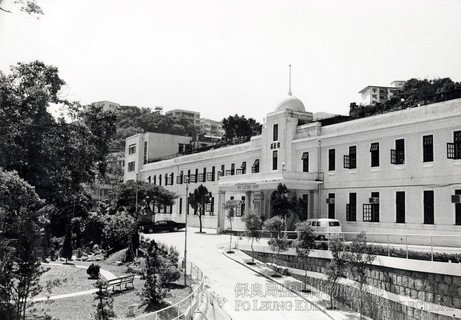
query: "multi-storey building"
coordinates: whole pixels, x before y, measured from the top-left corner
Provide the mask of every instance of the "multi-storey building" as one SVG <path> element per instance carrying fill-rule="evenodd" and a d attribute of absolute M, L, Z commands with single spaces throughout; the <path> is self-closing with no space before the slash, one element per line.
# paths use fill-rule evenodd
<path fill-rule="evenodd" d="M 253 137 L 246 143 L 151 163 L 143 162 L 146 146 L 141 135 L 127 138 L 125 180 L 134 179 L 159 184 L 179 195 L 172 208 L 157 208 L 157 219 L 163 218 L 184 221 L 186 210 L 186 176 L 189 182 L 188 187 L 190 192 L 202 183 L 213 193 L 203 219 L 205 227 L 222 229 L 227 228 L 223 204 L 230 199 L 244 200 L 239 214 L 245 214 L 249 209 L 258 212 L 264 219 L 271 216 L 271 197 L 278 184 L 285 184 L 290 191 L 305 200 L 308 218 L 328 217 L 340 219 L 344 231 L 356 231 L 410 233 L 425 235 L 434 234 L 453 234 L 461 232 L 461 162 L 461 99 L 454 100 L 333 124 L 313 120 L 312 113 L 306 111 L 302 102 L 290 95 L 267 115 L 261 135 Z M 190 225 L 198 225 L 198 217 L 191 212 Z M 244 224 L 236 218 L 237 229 Z M 129 148 L 133 145 L 137 146 L 130 155 Z"/>
<path fill-rule="evenodd" d="M 224 135 L 224 130 L 221 122 L 203 118 L 200 117 L 200 113 L 195 111 L 186 110 L 180 109 L 175 109 L 164 112 L 166 116 L 172 116 L 189 120 L 193 123 L 197 131 L 201 135 L 205 135 L 221 137 Z"/>
<path fill-rule="evenodd" d="M 391 98 L 395 91 L 401 89 L 406 81 L 397 80 L 392 82 L 390 87 L 384 86 L 368 86 L 358 92 L 361 94 L 362 101 L 361 104 L 364 105 L 373 105 L 377 103 L 383 102 Z"/>

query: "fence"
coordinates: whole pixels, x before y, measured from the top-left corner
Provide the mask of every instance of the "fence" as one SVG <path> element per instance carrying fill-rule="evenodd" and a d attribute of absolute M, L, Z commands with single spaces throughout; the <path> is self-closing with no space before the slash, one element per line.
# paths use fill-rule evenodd
<path fill-rule="evenodd" d="M 421 260 L 428 260 L 435 261 L 434 256 L 440 254 L 455 254 L 459 255 L 461 246 L 461 235 L 435 235 L 413 234 L 385 233 L 365 233 L 365 238 L 368 243 L 378 248 L 383 255 L 405 258 L 411 258 L 415 256 L 415 252 L 422 254 Z M 340 238 L 347 242 L 353 241 L 361 232 L 349 232 L 331 233 L 313 232 L 317 235 L 316 248 L 327 250 L 330 239 L 336 238 Z M 277 234 L 266 230 L 259 230 L 261 238 L 271 238 Z M 298 232 L 294 231 L 281 231 L 289 239 L 296 240 Z M 237 235 L 240 239 L 245 235 L 245 231 L 237 231 Z M 326 245 L 321 246 L 322 243 Z"/>
<path fill-rule="evenodd" d="M 192 319 L 196 310 L 200 306 L 200 302 L 203 300 L 204 290 L 204 282 L 205 278 L 201 270 L 197 266 L 190 262 L 187 262 L 187 274 L 189 277 L 189 283 L 192 279 L 195 283 L 190 294 L 183 299 L 169 306 L 151 313 L 137 317 L 136 319 L 157 320 L 180 320 Z"/>

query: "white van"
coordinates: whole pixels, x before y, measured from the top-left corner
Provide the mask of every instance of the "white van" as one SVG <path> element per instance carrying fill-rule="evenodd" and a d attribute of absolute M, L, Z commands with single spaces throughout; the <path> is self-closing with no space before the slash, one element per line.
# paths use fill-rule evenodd
<path fill-rule="evenodd" d="M 317 239 L 322 240 L 337 238 L 341 237 L 342 228 L 339 220 L 333 219 L 322 218 L 320 219 L 308 219 L 307 222 L 312 228 L 315 234 Z"/>

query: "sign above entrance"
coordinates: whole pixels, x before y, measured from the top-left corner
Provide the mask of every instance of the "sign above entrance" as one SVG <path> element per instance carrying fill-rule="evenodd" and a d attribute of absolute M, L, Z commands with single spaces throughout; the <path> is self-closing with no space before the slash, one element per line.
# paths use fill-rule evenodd
<path fill-rule="evenodd" d="M 239 190 L 257 190 L 259 189 L 259 185 L 255 184 L 238 184 L 236 186 L 238 191 Z"/>
<path fill-rule="evenodd" d="M 271 142 L 270 149 L 276 149 L 280 148 L 280 142 L 273 142 L 272 144 Z"/>

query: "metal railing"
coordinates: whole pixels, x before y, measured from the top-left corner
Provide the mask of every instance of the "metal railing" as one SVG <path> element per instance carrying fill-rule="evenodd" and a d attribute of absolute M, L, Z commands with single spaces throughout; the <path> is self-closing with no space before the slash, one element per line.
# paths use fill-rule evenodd
<path fill-rule="evenodd" d="M 419 255 L 421 260 L 426 260 L 435 261 L 434 257 L 438 255 L 458 255 L 461 260 L 461 235 L 437 235 L 415 234 L 385 233 L 371 233 L 365 232 L 365 237 L 366 241 L 377 249 L 380 255 L 385 255 L 408 259 Z M 324 250 L 328 250 L 330 239 L 339 238 L 343 240 L 347 243 L 353 241 L 362 232 L 337 232 L 333 233 L 317 232 L 313 231 L 316 236 L 316 249 Z M 265 230 L 259 230 L 260 236 L 263 239 L 271 238 L 276 236 L 278 232 L 272 232 Z M 297 231 L 283 231 L 280 233 L 289 239 L 296 240 L 298 235 Z M 245 236 L 245 231 L 237 231 L 237 240 Z M 318 244 L 324 244 L 323 246 Z"/>
<path fill-rule="evenodd" d="M 140 316 L 134 319 L 159 320 L 169 320 L 188 319 L 192 319 L 193 316 L 203 298 L 204 293 L 204 282 L 205 278 L 202 271 L 197 266 L 190 262 L 187 262 L 187 275 L 197 283 L 194 285 L 190 294 L 181 300 L 165 308 L 146 314 Z"/>

